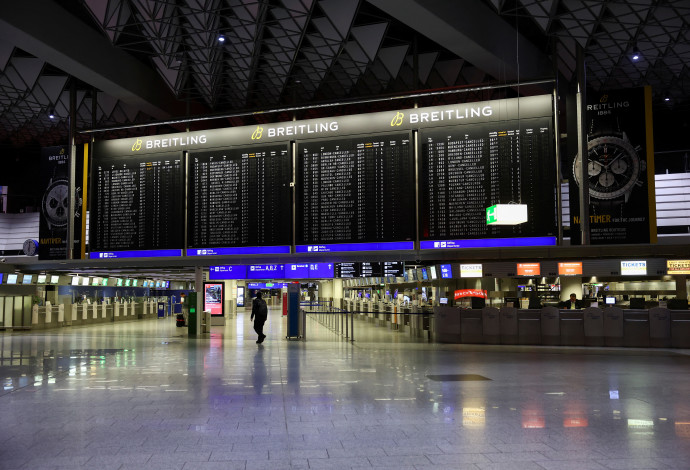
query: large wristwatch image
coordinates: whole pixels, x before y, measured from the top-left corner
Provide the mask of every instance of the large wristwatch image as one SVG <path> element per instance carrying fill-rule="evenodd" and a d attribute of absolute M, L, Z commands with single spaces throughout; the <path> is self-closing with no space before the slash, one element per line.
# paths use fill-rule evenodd
<path fill-rule="evenodd" d="M 587 174 L 589 181 L 589 192 L 592 204 L 597 205 L 602 203 L 605 207 L 617 203 L 627 202 L 633 189 L 637 186 L 642 186 L 644 182 L 639 179 L 646 169 L 646 162 L 640 158 L 639 153 L 640 148 L 632 145 L 625 132 L 616 131 L 594 133 L 589 135 L 588 148 Z M 581 159 L 579 155 L 575 159 L 573 165 L 573 175 L 578 186 L 580 185 L 581 166 Z"/>

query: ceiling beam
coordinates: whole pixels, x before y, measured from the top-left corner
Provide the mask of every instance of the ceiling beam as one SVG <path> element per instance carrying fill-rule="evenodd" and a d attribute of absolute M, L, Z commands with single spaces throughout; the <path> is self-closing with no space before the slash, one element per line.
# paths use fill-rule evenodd
<path fill-rule="evenodd" d="M 10 44 L 41 59 L 64 72 L 157 119 L 164 119 L 185 114 L 185 105 L 177 100 L 162 79 L 152 68 L 112 45 L 108 39 L 52 0 L 6 1 L 0 9 L 0 41 Z"/>
<path fill-rule="evenodd" d="M 509 24 L 481 0 L 448 1 L 444 0 L 366 0 L 371 4 L 447 49 L 486 73 L 499 80 L 534 79 L 552 75 L 552 69 L 547 56 Z"/>

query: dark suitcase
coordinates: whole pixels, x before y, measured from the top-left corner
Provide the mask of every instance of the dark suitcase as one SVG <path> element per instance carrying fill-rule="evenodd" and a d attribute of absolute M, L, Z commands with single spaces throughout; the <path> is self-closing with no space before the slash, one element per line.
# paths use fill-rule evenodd
<path fill-rule="evenodd" d="M 184 327 L 186 326 L 185 319 L 183 314 L 177 314 L 176 319 L 176 326 L 179 327 Z"/>

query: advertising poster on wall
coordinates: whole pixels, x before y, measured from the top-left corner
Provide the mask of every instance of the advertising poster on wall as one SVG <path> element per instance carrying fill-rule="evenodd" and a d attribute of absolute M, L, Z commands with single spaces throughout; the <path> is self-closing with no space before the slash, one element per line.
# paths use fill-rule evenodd
<path fill-rule="evenodd" d="M 589 188 L 590 244 L 656 243 L 656 223 L 654 189 L 654 172 L 651 105 L 651 88 L 611 91 L 589 95 L 586 115 L 587 129 L 587 173 Z M 581 159 L 573 154 L 570 167 L 564 172 L 570 180 L 571 238 L 572 244 L 580 244 L 580 233 L 579 194 L 581 167 Z"/>
<path fill-rule="evenodd" d="M 203 311 L 210 311 L 212 316 L 223 316 L 224 310 L 223 311 L 224 295 L 224 283 L 204 283 L 204 296 Z"/>
<path fill-rule="evenodd" d="M 67 259 L 67 237 L 69 209 L 69 151 L 67 145 L 42 148 L 40 168 L 41 183 L 44 190 L 40 205 L 39 240 L 38 256 L 42 260 L 52 260 Z M 82 218 L 82 189 L 83 161 L 77 157 L 75 172 L 76 177 L 74 206 L 75 210 L 74 232 L 74 258 L 80 258 Z"/>

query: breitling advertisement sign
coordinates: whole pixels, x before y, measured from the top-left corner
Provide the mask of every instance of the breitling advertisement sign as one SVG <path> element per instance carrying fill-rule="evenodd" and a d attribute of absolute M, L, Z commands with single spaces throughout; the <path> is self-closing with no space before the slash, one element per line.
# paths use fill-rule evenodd
<path fill-rule="evenodd" d="M 68 203 L 69 183 L 69 151 L 67 146 L 42 148 L 40 169 L 41 179 L 44 191 L 41 201 L 39 229 L 39 247 L 38 251 L 39 259 L 46 260 L 55 260 L 66 259 L 67 236 L 69 209 Z M 75 217 L 75 251 L 81 246 L 81 210 L 82 200 L 81 196 L 82 184 L 78 181 L 76 186 Z M 83 172 L 83 165 L 77 164 L 76 174 L 80 176 Z"/>
<path fill-rule="evenodd" d="M 654 188 L 654 173 L 651 104 L 651 88 L 621 90 L 589 95 L 586 114 L 587 124 L 587 174 L 589 186 L 590 238 L 591 244 L 656 243 L 656 222 Z M 571 222 L 571 240 L 573 244 L 580 244 L 579 190 L 582 161 L 579 156 L 574 156 L 569 167 Z"/>

